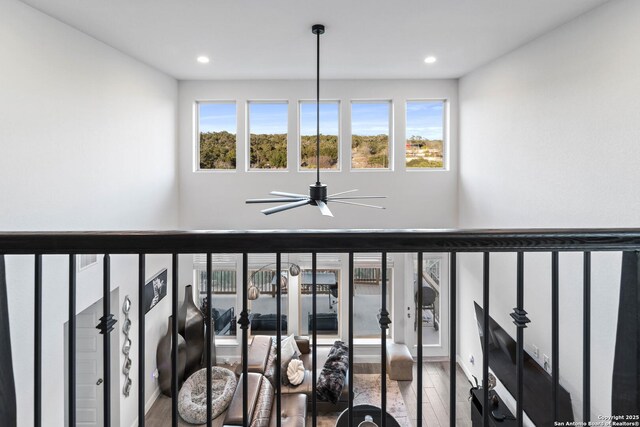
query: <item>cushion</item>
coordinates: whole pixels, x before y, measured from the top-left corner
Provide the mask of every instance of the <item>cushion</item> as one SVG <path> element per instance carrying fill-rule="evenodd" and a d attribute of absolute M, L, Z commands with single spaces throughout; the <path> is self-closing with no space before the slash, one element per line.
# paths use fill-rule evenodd
<path fill-rule="evenodd" d="M 300 352 L 295 341 L 294 335 L 293 334 L 282 340 L 281 349 L 281 383 L 284 385 L 289 385 L 289 380 L 287 374 L 287 370 L 289 363 L 293 358 L 297 358 L 300 354 Z"/>
<path fill-rule="evenodd" d="M 287 370 L 287 376 L 290 384 L 295 386 L 301 384 L 304 379 L 305 369 L 303 362 L 299 359 L 293 358 L 289 363 Z"/>
<path fill-rule="evenodd" d="M 207 370 L 208 369 L 204 368 L 197 371 L 186 380 L 179 392 L 178 397 L 178 410 L 181 417 L 187 422 L 195 424 L 204 424 L 207 420 L 206 394 Z M 233 397 L 237 383 L 235 375 L 232 371 L 219 367 L 212 367 L 212 383 L 211 387 L 212 393 L 212 417 L 215 418 L 226 410 Z"/>
<path fill-rule="evenodd" d="M 346 379 L 347 374 L 349 367 L 348 346 L 342 341 L 336 341 L 333 346 L 318 379 L 316 393 L 319 400 L 336 404 L 340 398 Z"/>
<path fill-rule="evenodd" d="M 255 408 L 250 426 L 253 427 L 267 427 L 269 424 L 271 416 L 272 407 L 274 403 L 274 389 L 269 381 L 262 381 L 261 384 L 259 393 L 256 401 Z"/>

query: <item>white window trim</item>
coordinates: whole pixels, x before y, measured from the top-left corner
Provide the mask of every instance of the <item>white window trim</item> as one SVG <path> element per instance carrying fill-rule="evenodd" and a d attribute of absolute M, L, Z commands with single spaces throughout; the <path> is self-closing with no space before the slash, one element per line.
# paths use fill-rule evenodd
<path fill-rule="evenodd" d="M 349 139 L 349 172 L 365 173 L 370 172 L 393 172 L 394 170 L 395 149 L 394 126 L 394 104 L 393 99 L 351 99 L 349 103 L 349 114 L 351 125 L 353 121 L 353 111 L 352 107 L 354 103 L 358 104 L 365 103 L 389 103 L 389 123 L 388 134 L 389 168 L 354 168 L 352 162 L 352 144 L 353 130 L 352 125 L 349 126 L 350 130 Z"/>
<path fill-rule="evenodd" d="M 446 98 L 420 98 L 416 99 L 405 99 L 405 130 L 406 131 L 407 115 L 407 109 L 406 107 L 409 102 L 432 102 L 439 101 L 443 103 L 443 168 L 410 168 L 406 166 L 406 151 L 403 163 L 404 169 L 407 172 L 447 172 L 450 170 L 449 165 L 449 152 L 450 154 L 449 145 L 449 100 Z M 405 131 L 405 141 L 408 138 Z"/>
<path fill-rule="evenodd" d="M 195 131 L 193 137 L 193 173 L 202 173 L 206 174 L 211 173 L 236 173 L 238 170 L 238 133 L 237 124 L 238 106 L 236 100 L 195 100 L 193 115 L 194 119 L 193 128 Z M 233 169 L 200 169 L 200 131 L 199 127 L 200 121 L 200 104 L 235 104 L 236 124 L 236 129 L 235 133 L 236 137 L 236 167 Z"/>
<path fill-rule="evenodd" d="M 266 99 L 264 100 L 247 100 L 245 107 L 245 172 L 252 173 L 288 173 L 290 170 L 290 165 L 288 160 L 289 148 L 289 110 L 291 107 L 288 99 Z M 283 169 L 273 169 L 251 168 L 250 161 L 250 143 L 251 145 L 250 137 L 251 133 L 250 122 L 250 104 L 283 104 L 287 105 L 287 121 L 286 125 L 287 133 L 287 150 L 286 154 L 287 162 L 287 167 Z"/>
<path fill-rule="evenodd" d="M 336 169 L 328 169 L 322 168 L 321 172 L 326 172 L 331 173 L 342 172 L 342 129 L 343 131 L 342 122 L 342 103 L 340 99 L 321 99 L 319 103 L 323 104 L 338 103 L 338 160 Z M 314 103 L 315 105 L 316 100 L 310 100 L 303 99 L 298 100 L 297 119 L 297 171 L 301 173 L 315 173 L 317 169 L 305 169 L 301 168 L 301 124 L 301 110 L 302 104 Z"/>

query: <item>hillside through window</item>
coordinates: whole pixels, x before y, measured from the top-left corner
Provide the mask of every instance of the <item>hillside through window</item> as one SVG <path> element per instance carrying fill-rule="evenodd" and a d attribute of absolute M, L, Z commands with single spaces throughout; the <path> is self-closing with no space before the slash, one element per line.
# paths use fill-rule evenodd
<path fill-rule="evenodd" d="M 406 107 L 406 165 L 407 169 L 418 168 L 440 169 L 444 167 L 444 101 L 408 101 Z"/>
<path fill-rule="evenodd" d="M 235 102 L 220 102 L 204 103 L 198 103 L 198 131 L 199 153 L 199 170 L 236 169 L 236 132 L 237 128 L 236 113 L 236 106 Z"/>
<path fill-rule="evenodd" d="M 288 121 L 288 104 L 285 102 L 251 102 L 248 104 L 249 110 L 248 118 L 249 134 L 249 165 L 250 169 L 287 169 L 287 143 Z"/>
<path fill-rule="evenodd" d="M 339 103 L 336 101 L 321 101 L 320 106 L 320 167 L 323 169 L 331 169 L 335 170 L 339 168 Z M 316 150 L 317 114 L 316 102 L 305 102 L 300 102 L 300 170 L 311 170 L 316 168 Z"/>
<path fill-rule="evenodd" d="M 391 104 L 387 101 L 378 101 L 368 102 L 363 101 L 359 102 L 352 102 L 351 109 L 352 143 L 351 165 L 353 169 L 384 169 L 389 168 L 390 148 L 389 144 L 390 126 L 390 112 Z"/>

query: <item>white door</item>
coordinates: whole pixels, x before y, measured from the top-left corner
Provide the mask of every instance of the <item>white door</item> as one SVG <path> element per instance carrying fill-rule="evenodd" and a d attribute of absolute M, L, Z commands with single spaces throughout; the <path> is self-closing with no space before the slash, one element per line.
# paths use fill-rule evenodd
<path fill-rule="evenodd" d="M 406 272 L 405 301 L 405 308 L 406 342 L 413 356 L 417 356 L 417 332 L 418 322 L 422 322 L 423 350 L 423 357 L 431 357 L 444 358 L 449 356 L 449 255 L 440 253 L 423 253 L 423 304 L 418 304 L 416 298 L 418 281 L 416 280 L 417 264 L 417 255 L 408 255 L 407 264 L 411 270 Z"/>
<path fill-rule="evenodd" d="M 85 310 L 76 317 L 77 328 L 76 333 L 76 385 L 77 389 L 76 408 L 77 426 L 97 427 L 103 425 L 103 399 L 104 385 L 102 381 L 103 365 L 103 337 L 96 328 L 102 313 L 102 299 Z"/>

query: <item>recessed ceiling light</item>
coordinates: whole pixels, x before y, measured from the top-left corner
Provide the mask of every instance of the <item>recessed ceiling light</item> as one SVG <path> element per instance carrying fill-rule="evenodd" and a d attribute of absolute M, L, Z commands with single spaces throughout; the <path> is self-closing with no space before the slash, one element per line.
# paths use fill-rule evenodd
<path fill-rule="evenodd" d="M 198 56 L 197 59 L 198 62 L 204 64 L 206 64 L 210 62 L 210 61 L 209 57 L 205 56 Z"/>
<path fill-rule="evenodd" d="M 424 61 L 424 62 L 428 64 L 432 64 L 436 62 L 437 60 L 438 59 L 434 56 L 427 56 Z"/>

